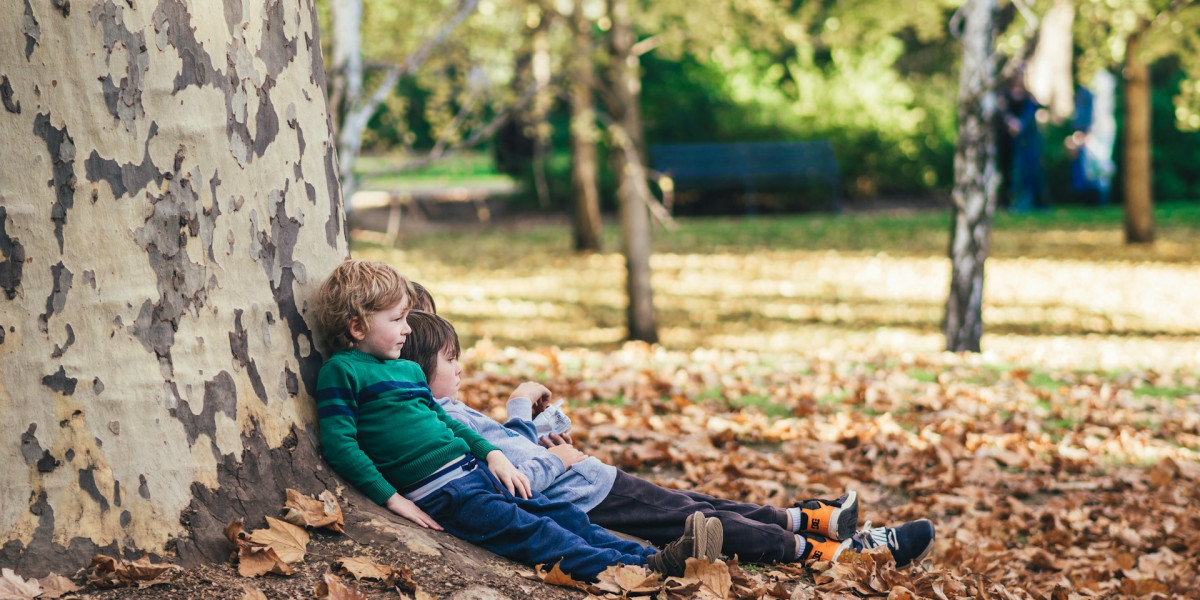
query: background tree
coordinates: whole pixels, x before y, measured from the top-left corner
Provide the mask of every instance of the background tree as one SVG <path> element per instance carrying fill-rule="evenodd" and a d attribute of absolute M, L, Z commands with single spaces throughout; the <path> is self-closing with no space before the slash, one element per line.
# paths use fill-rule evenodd
<path fill-rule="evenodd" d="M 568 81 L 569 88 L 572 180 L 573 205 L 572 234 L 574 246 L 577 251 L 601 251 L 601 229 L 600 202 L 598 181 L 599 167 L 597 156 L 598 131 L 593 88 L 596 84 L 593 50 L 592 21 L 587 17 L 585 0 L 574 0 L 570 17 L 571 41 Z"/>
<path fill-rule="evenodd" d="M 1200 79 L 1200 61 L 1197 57 L 1200 46 L 1200 5 L 1188 0 L 1119 1 L 1077 0 L 1079 7 L 1075 33 L 1083 52 L 1079 62 L 1080 78 L 1085 81 L 1099 68 L 1117 68 L 1124 79 L 1121 176 L 1125 201 L 1125 230 L 1127 243 L 1148 243 L 1154 240 L 1154 209 L 1151 140 L 1151 104 L 1150 65 L 1167 57 L 1177 57 L 1187 77 L 1183 91 L 1177 98 L 1176 121 L 1195 130 L 1200 124 L 1189 124 L 1192 116 L 1200 113 L 1200 97 L 1190 91 Z"/>
<path fill-rule="evenodd" d="M 311 393 L 321 359 L 305 317 L 308 295 L 324 274 L 348 254 L 326 103 L 317 24 L 311 2 L 233 0 L 200 9 L 176 0 L 129 3 L 105 1 L 87 3 L 5 2 L 0 9 L 0 69 L 3 94 L 0 190 L 0 436 L 5 440 L 0 478 L 0 562 L 26 573 L 73 572 L 98 552 L 135 556 L 173 552 L 184 564 L 227 557 L 222 527 L 238 516 L 255 523 L 279 508 L 286 486 L 316 492 L 325 486 L 314 448 Z"/>

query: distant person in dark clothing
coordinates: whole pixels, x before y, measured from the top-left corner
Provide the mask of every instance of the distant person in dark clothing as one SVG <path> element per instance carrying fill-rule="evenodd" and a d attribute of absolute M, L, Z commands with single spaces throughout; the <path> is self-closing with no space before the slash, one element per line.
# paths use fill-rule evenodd
<path fill-rule="evenodd" d="M 1043 140 L 1036 118 L 1037 112 L 1041 107 L 1025 87 L 1022 75 L 1018 75 L 1003 100 L 1002 116 L 1009 141 L 1010 163 L 1006 174 L 1009 203 L 1009 209 L 1016 212 L 1025 212 L 1047 208 L 1049 204 L 1045 192 L 1045 177 L 1041 162 L 1043 147 Z"/>

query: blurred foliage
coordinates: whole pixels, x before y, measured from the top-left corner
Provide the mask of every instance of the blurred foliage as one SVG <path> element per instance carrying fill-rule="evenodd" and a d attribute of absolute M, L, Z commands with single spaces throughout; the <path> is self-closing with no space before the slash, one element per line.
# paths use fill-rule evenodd
<path fill-rule="evenodd" d="M 900 3 L 879 0 L 833 1 L 720 0 L 707 4 L 704 12 L 681 0 L 644 0 L 636 5 L 639 37 L 650 50 L 641 56 L 643 109 L 647 143 L 760 141 L 830 139 L 841 164 L 844 192 L 852 197 L 920 194 L 952 186 L 956 117 L 958 42 L 945 33 L 958 0 Z M 523 89 L 519 67 L 530 55 L 528 32 L 549 19 L 550 68 L 560 86 L 568 32 L 548 5 L 525 0 L 481 0 L 476 11 L 431 56 L 417 75 L 402 78 L 394 94 L 371 120 L 364 149 L 377 153 L 401 150 L 403 155 L 430 149 L 439 138 L 454 142 L 511 106 Z M 1200 68 L 1200 9 L 1194 3 L 1163 0 L 1075 0 L 1078 79 L 1086 81 L 1094 70 L 1121 64 L 1125 39 L 1139 24 L 1148 27 L 1147 58 L 1154 63 L 1154 182 L 1156 195 L 1165 198 L 1200 197 L 1200 183 L 1193 171 L 1200 145 L 1191 130 L 1200 125 L 1200 88 L 1194 75 Z M 455 2 L 402 3 L 391 0 L 365 0 L 364 41 L 368 90 L 384 65 L 404 60 L 441 27 Z M 553 210 L 568 206 L 571 193 L 566 103 L 557 96 L 545 112 L 545 124 L 525 127 L 547 137 L 546 174 Z M 1046 164 L 1054 202 L 1072 202 L 1062 141 L 1064 129 L 1047 124 Z M 605 66 L 602 38 L 608 26 L 602 1 L 588 2 L 599 71 Z M 998 47 L 1012 52 L 1022 40 L 1012 4 L 1001 3 L 1012 29 L 1000 35 Z M 599 165 L 604 208 L 612 209 L 612 180 L 605 160 Z M 530 195 L 515 200 L 519 208 L 536 208 L 540 203 Z M 318 0 L 319 15 L 328 32 L 328 0 Z M 532 182 L 533 168 L 526 164 L 512 174 Z M 1052 0 L 1037 0 L 1034 11 L 1044 11 Z"/>

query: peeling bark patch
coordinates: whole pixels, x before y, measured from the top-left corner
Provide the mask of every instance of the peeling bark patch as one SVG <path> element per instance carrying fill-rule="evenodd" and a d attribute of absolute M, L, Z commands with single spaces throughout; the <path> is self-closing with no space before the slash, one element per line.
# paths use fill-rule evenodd
<path fill-rule="evenodd" d="M 43 454 L 37 462 L 36 465 L 37 470 L 42 473 L 48 473 L 53 471 L 62 464 L 62 463 L 51 455 L 49 451 L 44 451 Z"/>
<path fill-rule="evenodd" d="M 139 484 L 138 493 L 140 497 L 147 500 L 151 500 L 151 495 L 148 486 L 146 478 L 144 475 L 139 475 Z"/>
<path fill-rule="evenodd" d="M 73 206 L 73 200 L 76 181 L 74 173 L 75 146 L 65 127 L 60 130 L 51 126 L 49 114 L 39 114 L 35 117 L 33 133 L 45 141 L 53 166 L 53 178 L 47 183 L 55 189 L 56 201 L 51 210 L 51 219 L 55 224 L 55 234 L 61 253 L 63 249 L 63 228 L 67 219 L 67 213 Z"/>
<path fill-rule="evenodd" d="M 283 382 L 284 390 L 289 397 L 294 397 L 298 395 L 299 391 L 299 382 L 297 374 L 288 367 L 285 367 L 283 374 L 284 381 Z"/>
<path fill-rule="evenodd" d="M 62 393 L 69 396 L 74 394 L 78 379 L 66 376 L 64 367 L 60 366 L 56 374 L 44 376 L 41 381 L 43 385 L 54 391 Z"/>
<path fill-rule="evenodd" d="M 70 13 L 70 0 L 52 0 L 52 5 L 59 9 L 63 17 L 68 17 Z"/>
<path fill-rule="evenodd" d="M 229 334 L 229 338 L 232 355 L 242 367 L 247 369 L 247 374 L 251 381 L 252 388 L 256 395 L 264 404 L 268 400 L 264 384 L 255 363 L 249 356 L 248 347 L 248 336 L 242 322 L 243 310 L 235 309 L 235 330 Z"/>
<path fill-rule="evenodd" d="M 90 466 L 86 469 L 80 469 L 78 472 L 78 479 L 80 487 L 86 493 L 100 506 L 101 512 L 107 512 L 109 509 L 108 499 L 103 496 L 95 483 L 94 466 Z"/>
<path fill-rule="evenodd" d="M 192 173 L 182 177 L 177 174 L 170 177 L 167 192 L 161 197 L 150 197 L 154 210 L 143 226 L 134 233 L 137 243 L 144 249 L 151 269 L 156 274 L 159 297 L 153 305 L 148 299 L 142 306 L 134 326 L 134 336 L 142 342 L 144 347 L 155 352 L 166 372 L 170 372 L 170 353 L 180 318 L 189 311 L 204 305 L 207 299 L 206 272 L 203 266 L 192 262 L 186 254 L 187 237 L 199 235 L 201 228 L 200 216 L 195 212 L 199 203 L 199 195 L 192 187 Z"/>
<path fill-rule="evenodd" d="M 187 401 L 181 401 L 178 407 L 170 409 L 170 414 L 182 424 L 187 435 L 189 446 L 194 444 L 201 433 L 208 434 L 211 440 L 216 438 L 216 424 L 215 415 L 219 412 L 226 414 L 230 419 L 236 419 L 237 394 L 235 381 L 227 371 L 221 371 L 217 376 L 204 384 L 203 411 L 196 415 Z M 221 459 L 214 442 L 214 452 L 216 459 Z"/>
<path fill-rule="evenodd" d="M 0 262 L 0 289 L 4 290 L 5 295 L 8 300 L 14 299 L 21 284 L 23 266 L 26 260 L 24 247 L 17 238 L 10 237 L 6 231 L 8 220 L 6 207 L 0 205 L 0 254 L 3 258 Z"/>
<path fill-rule="evenodd" d="M 149 59 L 144 34 L 131 32 L 123 23 L 123 9 L 110 2 L 94 8 L 91 13 L 93 24 L 101 24 L 103 32 L 104 47 L 107 52 L 106 61 L 110 71 L 114 70 L 111 60 L 115 51 L 124 50 L 125 64 L 116 66 L 116 73 L 127 75 L 115 83 L 111 74 L 100 78 L 106 105 L 110 114 L 124 125 L 127 131 L 136 132 L 135 120 L 145 116 L 141 96 L 149 66 Z"/>
<path fill-rule="evenodd" d="M 55 314 L 63 311 L 66 303 L 67 294 L 71 287 L 73 278 L 72 273 L 61 261 L 50 268 L 54 284 L 52 291 L 46 301 L 46 312 L 39 316 L 39 328 L 43 333 L 47 333 L 49 329 L 49 319 Z"/>
<path fill-rule="evenodd" d="M 132 516 L 130 512 L 126 510 L 121 512 L 120 519 L 120 523 L 121 527 L 126 528 L 129 526 L 132 521 Z"/>
<path fill-rule="evenodd" d="M 309 393 L 315 393 L 316 376 L 321 364 L 321 358 L 317 352 L 304 356 L 301 350 L 303 344 L 312 347 L 312 334 L 300 313 L 294 294 L 294 282 L 305 277 L 305 270 L 302 264 L 294 261 L 293 254 L 301 225 L 296 219 L 287 215 L 285 199 L 281 196 L 275 203 L 275 213 L 271 218 L 271 236 L 260 235 L 257 256 L 271 282 L 272 290 L 279 312 L 285 319 L 292 334 L 293 354 L 300 359 L 300 374 Z"/>
<path fill-rule="evenodd" d="M 237 0 L 224 0 L 223 5 L 224 11 L 224 15 L 228 30 L 232 36 L 240 27 L 243 20 L 242 3 Z"/>
<path fill-rule="evenodd" d="M 224 62 L 227 70 L 224 74 L 214 66 L 214 61 L 198 41 L 191 23 L 190 9 L 179 0 L 160 0 L 152 19 L 158 35 L 158 47 L 164 51 L 168 45 L 175 48 L 182 62 L 181 68 L 174 81 L 174 93 L 191 86 L 210 85 L 224 94 L 227 114 L 226 130 L 230 143 L 230 150 L 240 165 L 245 166 L 257 155 L 261 157 L 278 132 L 278 119 L 269 97 L 276 73 L 269 67 L 261 89 L 251 86 L 259 100 L 255 135 L 251 136 L 246 115 L 249 93 L 245 86 L 257 79 L 256 67 L 243 37 L 234 35 L 228 48 Z M 282 57 L 268 50 L 262 60 L 286 65 L 288 52 L 283 50 Z M 263 34 L 269 36 L 282 35 L 282 25 Z M 289 54 L 295 55 L 295 41 Z"/>
<path fill-rule="evenodd" d="M 24 19 L 22 31 L 26 39 L 25 51 L 25 55 L 28 61 L 33 53 L 34 47 L 38 45 L 40 40 L 40 26 L 33 13 L 29 0 L 24 0 Z"/>
<path fill-rule="evenodd" d="M 67 339 L 64 345 L 60 347 L 56 344 L 50 358 L 56 359 L 61 358 L 68 348 L 73 345 L 76 340 L 72 326 L 68 323 L 65 328 L 67 333 Z"/>
<path fill-rule="evenodd" d="M 327 145 L 325 157 L 326 180 L 330 209 L 330 216 L 326 223 L 325 230 L 328 244 L 332 247 L 336 248 L 341 235 L 349 239 L 348 229 L 344 230 L 341 220 L 342 215 L 341 192 L 338 182 L 339 178 L 335 162 L 334 151 L 332 145 Z"/>
<path fill-rule="evenodd" d="M 158 124 L 152 121 L 146 142 L 142 162 L 136 165 L 131 163 L 119 164 L 115 160 L 102 158 L 97 151 L 93 150 L 85 162 L 85 171 L 88 181 L 95 182 L 104 181 L 108 183 L 115 199 L 120 199 L 130 192 L 140 190 L 153 180 L 156 185 L 161 185 L 164 177 L 152 160 L 149 149 L 150 142 L 158 133 Z"/>
<path fill-rule="evenodd" d="M 175 47 L 182 62 L 180 70 L 174 81 L 174 93 L 191 86 L 217 85 L 222 75 L 214 68 L 211 58 L 196 38 L 191 23 L 189 8 L 180 0 L 165 0 L 158 3 L 152 18 L 155 29 L 159 36 L 158 44 L 159 50 L 165 50 L 165 44 Z"/>
<path fill-rule="evenodd" d="M 262 157 L 270 145 L 275 139 L 279 130 L 279 123 L 278 116 L 270 98 L 270 92 L 274 85 L 274 79 L 268 77 L 262 88 L 258 90 L 259 104 L 258 111 L 256 115 L 256 130 L 253 143 L 256 156 Z"/>
<path fill-rule="evenodd" d="M 35 463 L 41 458 L 43 451 L 35 435 L 37 425 L 31 423 L 26 432 L 22 433 L 20 437 L 20 445 L 21 453 L 27 465 Z"/>
<path fill-rule="evenodd" d="M 296 56 L 297 50 L 297 39 L 287 39 L 284 29 L 285 17 L 283 3 L 278 0 L 273 0 L 268 8 L 257 55 L 265 64 L 270 79 L 276 78 Z"/>
<path fill-rule="evenodd" d="M 114 481 L 113 503 L 116 507 L 120 507 L 122 504 L 122 500 L 120 482 L 118 481 Z"/>
<path fill-rule="evenodd" d="M 13 96 L 14 92 L 7 76 L 0 76 L 0 102 L 2 102 L 5 109 L 12 113 L 19 114 L 21 110 L 19 101 L 15 101 Z"/>

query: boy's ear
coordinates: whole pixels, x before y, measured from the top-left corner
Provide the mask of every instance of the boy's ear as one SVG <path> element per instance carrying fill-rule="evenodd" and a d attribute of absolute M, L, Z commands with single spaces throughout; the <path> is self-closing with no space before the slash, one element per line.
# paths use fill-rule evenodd
<path fill-rule="evenodd" d="M 350 318 L 348 325 L 349 331 L 352 337 L 357 341 L 362 341 L 365 337 L 367 332 L 362 320 L 356 316 Z"/>

